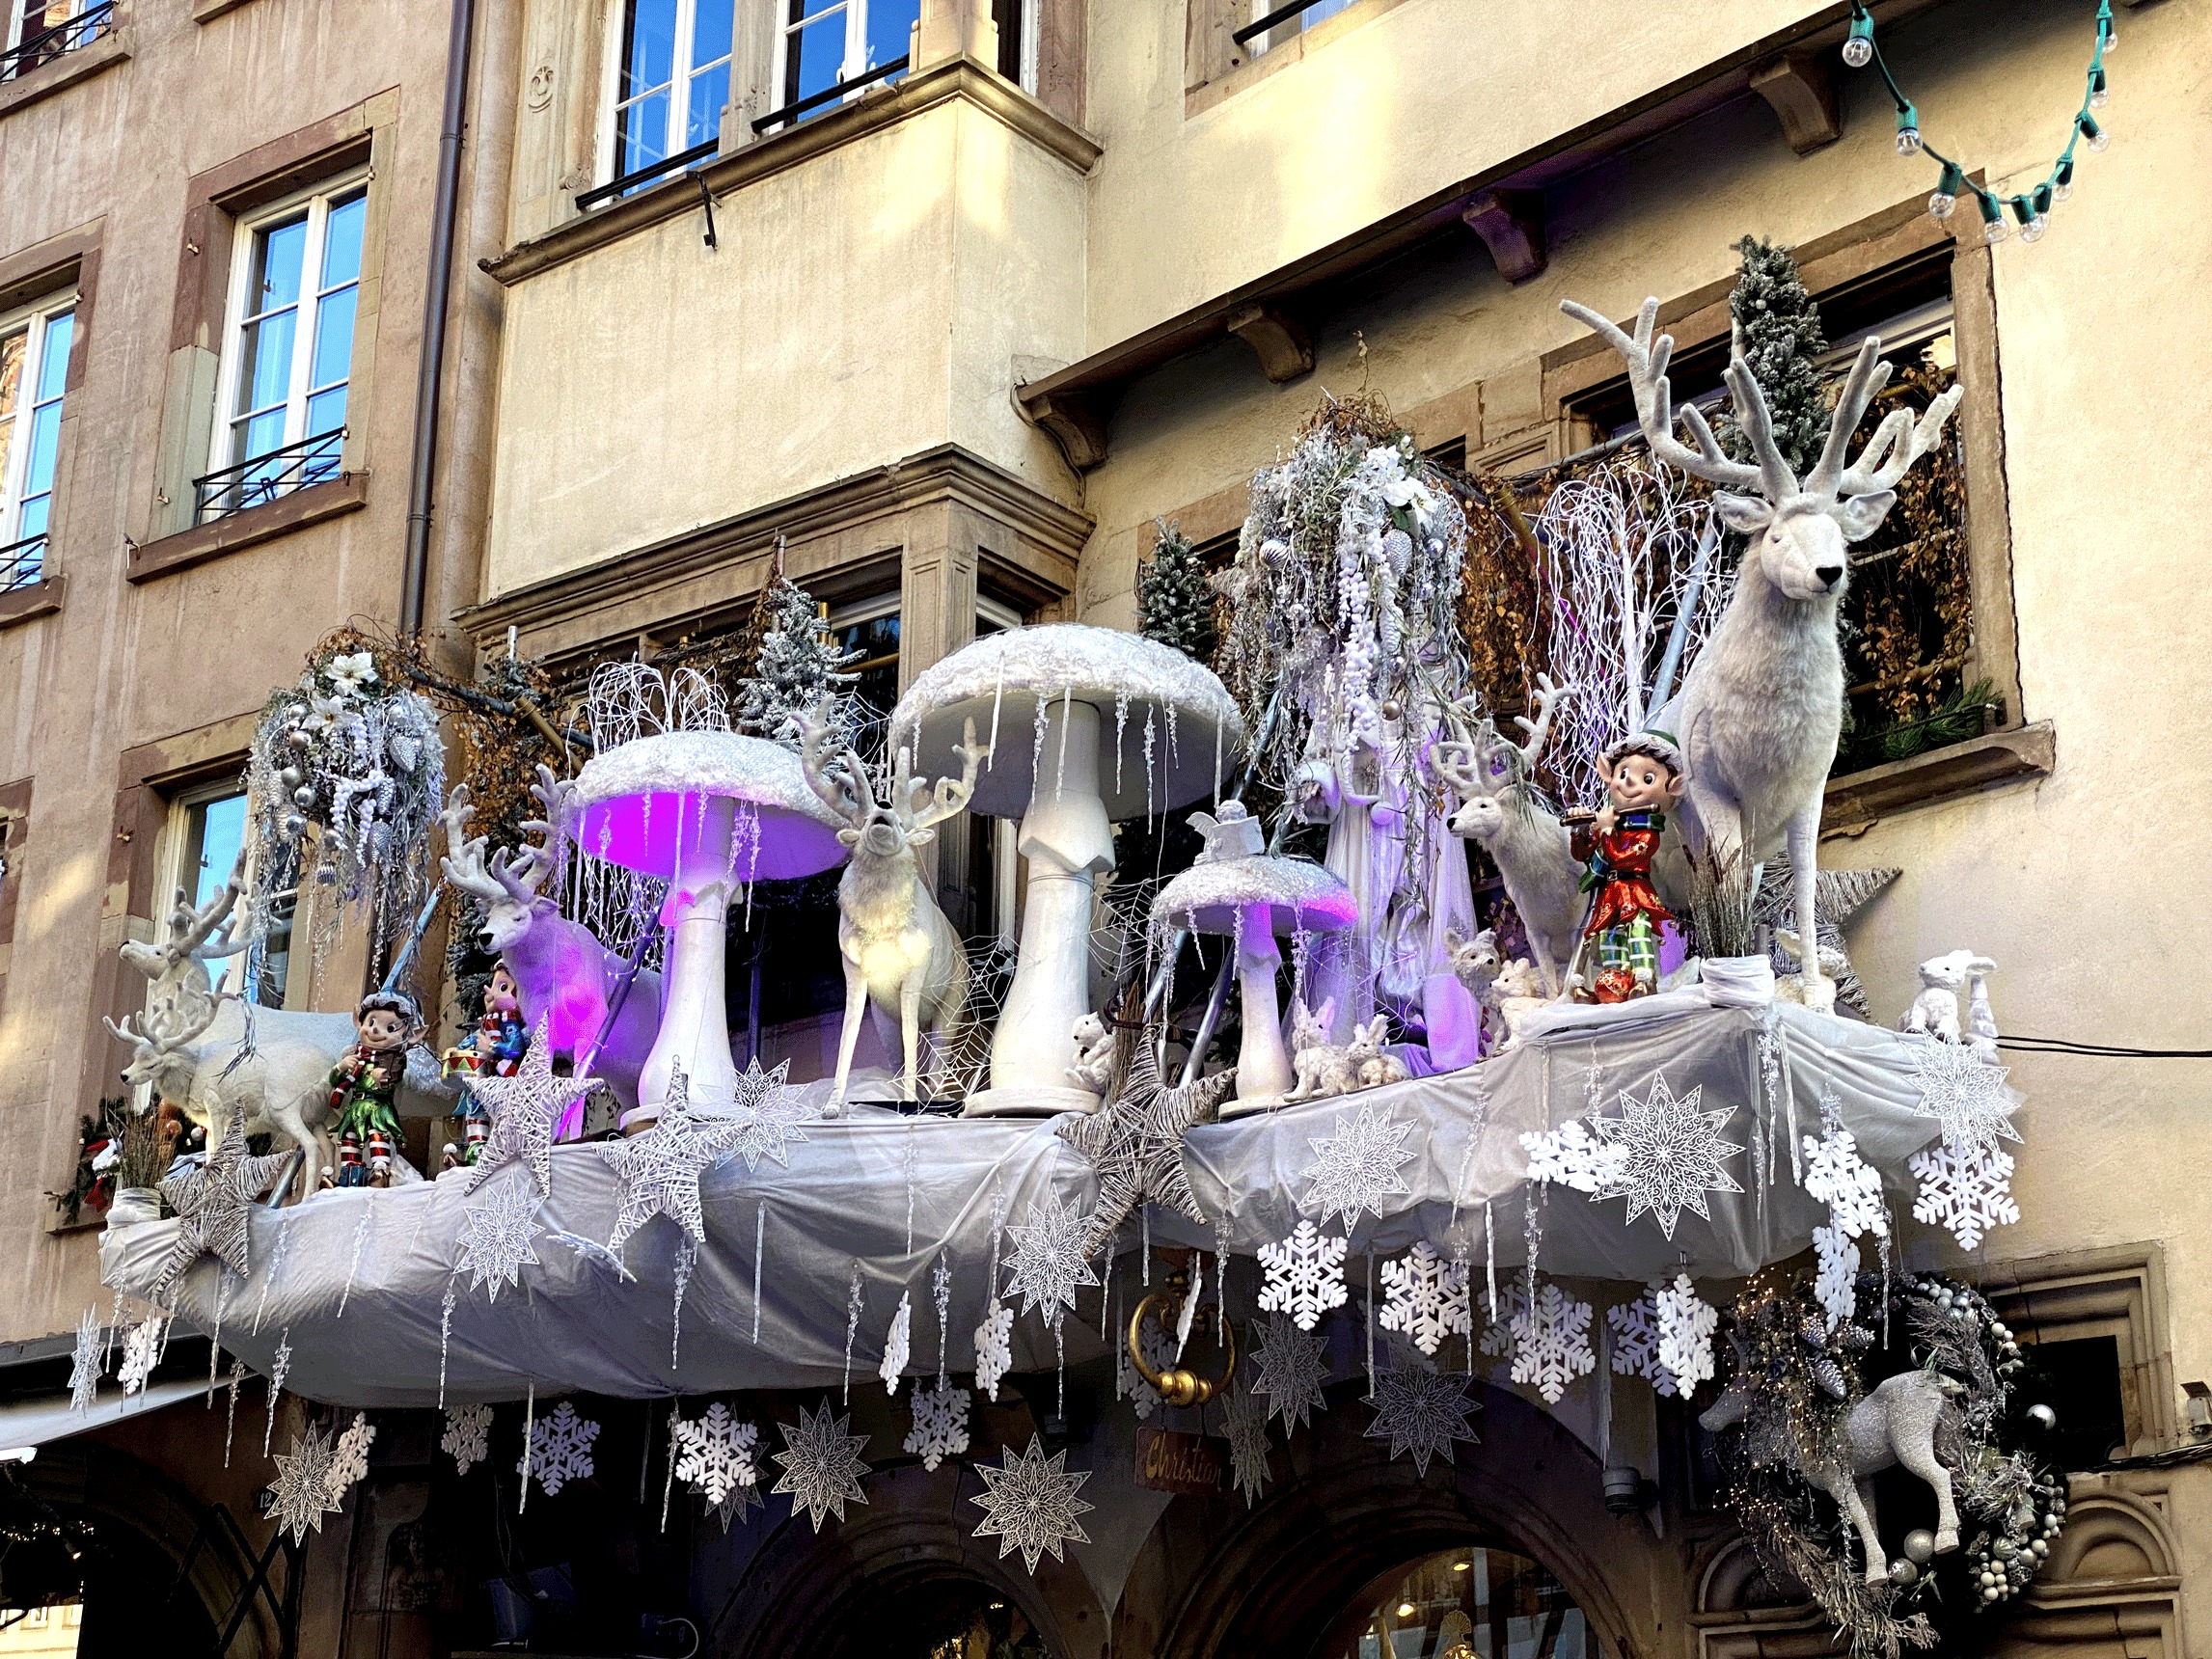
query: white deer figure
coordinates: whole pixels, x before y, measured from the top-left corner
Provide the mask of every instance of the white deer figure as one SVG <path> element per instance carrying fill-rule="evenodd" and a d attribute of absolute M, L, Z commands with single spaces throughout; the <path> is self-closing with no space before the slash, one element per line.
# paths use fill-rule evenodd
<path fill-rule="evenodd" d="M 887 1050 L 891 1047 L 891 1018 L 897 1018 L 902 1100 L 917 1098 L 919 1032 L 928 1027 L 941 1054 L 947 1050 L 966 1016 L 969 988 L 968 959 L 957 934 L 921 879 L 914 850 L 934 840 L 936 825 L 965 810 L 987 750 L 978 747 L 972 720 L 953 751 L 964 763 L 961 779 L 941 778 L 933 787 L 912 777 L 912 748 L 898 749 L 887 800 L 877 802 L 862 760 L 849 748 L 835 766 L 828 756 L 833 736 L 826 704 L 811 717 L 801 717 L 802 767 L 811 788 L 846 823 L 837 835 L 852 855 L 838 885 L 838 941 L 848 989 L 833 1090 L 825 1116 L 840 1112 L 863 1011 L 872 1004 Z"/>
<path fill-rule="evenodd" d="M 1547 995 L 1561 993 L 1560 968 L 1571 958 L 1582 901 L 1569 830 L 1540 801 L 1533 783 L 1534 769 L 1548 736 L 1555 708 L 1567 692 L 1545 675 L 1538 677 L 1538 718 L 1516 717 L 1527 740 L 1518 746 L 1499 735 L 1488 716 L 1475 722 L 1465 738 L 1440 742 L 1434 747 L 1431 763 L 1461 800 L 1447 825 L 1454 834 L 1477 840 L 1495 863 L 1524 928 Z"/>
<path fill-rule="evenodd" d="M 1698 408 L 1680 411 L 1697 444 L 1694 449 L 1678 439 L 1667 369 L 1674 342 L 1668 335 L 1653 336 L 1658 300 L 1642 306 L 1633 338 L 1592 309 L 1568 301 L 1561 308 L 1603 338 L 1625 361 L 1642 431 L 1655 459 L 1722 486 L 1713 505 L 1725 524 L 1750 538 L 1731 603 L 1670 705 L 1652 713 L 1650 724 L 1677 736 L 1689 773 L 1679 829 L 1692 859 L 1747 868 L 1787 843 L 1795 878 L 1796 931 L 1801 938 L 1815 938 L 1817 842 L 1824 785 L 1840 734 L 1845 685 L 1836 622 L 1848 577 L 1847 544 L 1872 535 L 1896 500 L 1892 487 L 1918 458 L 1933 449 L 1963 389 L 1942 393 L 1918 421 L 1908 409 L 1889 414 L 1852 466 L 1845 456 L 1861 418 L 1891 373 L 1876 338 L 1867 340 L 1838 399 L 1822 453 L 1801 484 L 1773 440 L 1769 411 L 1736 340 L 1726 375 L 1736 420 L 1757 456 L 1755 464 L 1729 459 Z M 1834 985 L 1814 962 L 1804 965 L 1805 1002 L 1823 1012 L 1833 1007 Z"/>
<path fill-rule="evenodd" d="M 658 1031 L 661 996 L 660 978 L 649 970 L 640 970 L 603 1042 L 609 1006 L 628 964 L 582 924 L 560 915 L 558 903 L 542 890 L 555 866 L 551 849 L 574 786 L 541 764 L 532 792 L 547 815 L 523 826 L 543 835 L 545 845 L 512 854 L 504 847 L 486 856 L 487 837 L 466 835 L 466 825 L 474 812 L 465 784 L 454 786 L 443 815 L 450 852 L 441 864 L 453 888 L 485 904 L 479 938 L 485 950 L 503 959 L 516 982 L 523 1022 L 533 1031 L 541 1019 L 549 1021 L 548 1041 L 556 1054 L 577 1061 L 599 1043 L 591 1068 L 624 1107 L 635 1106 L 640 1074 Z"/>

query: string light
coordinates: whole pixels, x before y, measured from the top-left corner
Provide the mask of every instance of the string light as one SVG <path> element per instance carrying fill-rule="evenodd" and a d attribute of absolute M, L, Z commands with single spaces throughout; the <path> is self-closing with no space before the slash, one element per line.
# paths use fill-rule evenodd
<path fill-rule="evenodd" d="M 2038 242 L 2048 230 L 2051 207 L 2068 201 L 2073 191 L 2075 150 L 2084 143 L 2096 153 L 2110 147 L 2112 135 L 2092 113 L 2110 105 L 2110 83 L 2104 62 L 2117 43 L 2110 0 L 2100 0 L 2096 16 L 2097 43 L 2088 70 L 2084 102 L 2075 115 L 2066 146 L 2042 182 L 2006 199 L 1968 178 L 1964 166 L 1926 144 L 1916 104 L 1903 94 L 1882 54 L 1866 0 L 1852 0 L 1852 14 L 1842 54 L 1847 68 L 1876 67 L 1893 98 L 1896 110 L 1896 150 L 1903 157 L 1925 156 L 1942 166 L 1941 181 L 1927 200 L 1928 213 L 1940 223 L 1953 219 L 1960 194 L 1972 192 L 1981 212 L 1984 244 L 1994 246 L 2011 235 L 2007 209 L 2019 226 L 2022 242 Z"/>

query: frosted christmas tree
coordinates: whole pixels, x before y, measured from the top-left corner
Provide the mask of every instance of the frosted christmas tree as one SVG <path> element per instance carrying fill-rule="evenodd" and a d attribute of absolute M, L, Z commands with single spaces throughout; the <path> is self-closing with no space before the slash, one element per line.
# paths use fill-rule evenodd
<path fill-rule="evenodd" d="M 753 624 L 761 639 L 751 674 L 738 683 L 737 729 L 773 740 L 796 750 L 800 744 L 799 716 L 813 714 L 826 697 L 833 703 L 833 730 L 849 730 L 855 723 L 852 688 L 859 676 L 845 670 L 861 653 L 842 649 L 831 635 L 825 609 L 780 570 L 780 563 L 757 603 Z"/>
<path fill-rule="evenodd" d="M 1741 276 L 1730 301 L 1732 320 L 1741 334 L 1743 355 L 1770 409 L 1775 442 L 1793 472 L 1802 476 L 1819 455 L 1830 421 L 1829 402 L 1816 363 L 1828 345 L 1818 309 L 1807 291 L 1790 250 L 1746 236 L 1735 246 L 1742 257 Z M 1738 434 L 1731 434 L 1731 449 L 1748 459 L 1749 446 Z"/>
<path fill-rule="evenodd" d="M 1140 633 L 1203 663 L 1210 662 L 1217 639 L 1214 613 L 1215 597 L 1205 567 L 1190 539 L 1172 524 L 1161 522 L 1152 557 L 1141 564 L 1135 577 Z"/>

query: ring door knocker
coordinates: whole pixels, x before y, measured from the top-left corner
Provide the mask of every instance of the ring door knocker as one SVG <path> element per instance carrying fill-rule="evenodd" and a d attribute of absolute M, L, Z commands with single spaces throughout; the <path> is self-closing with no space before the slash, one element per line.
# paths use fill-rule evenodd
<path fill-rule="evenodd" d="M 1175 1332 L 1190 1284 L 1188 1272 L 1179 1267 L 1168 1272 L 1163 1289 L 1146 1295 L 1133 1310 L 1125 1338 L 1131 1359 L 1140 1377 L 1170 1406 L 1201 1405 L 1226 1394 L 1235 1373 L 1237 1355 L 1234 1328 L 1226 1319 L 1218 1319 L 1222 1368 L 1218 1379 L 1203 1377 L 1178 1364 L 1165 1371 L 1156 1371 L 1145 1358 L 1139 1337 L 1147 1316 L 1156 1317 L 1164 1331 Z M 1193 1313 L 1192 1329 L 1208 1328 L 1215 1323 L 1215 1309 L 1202 1304 Z"/>

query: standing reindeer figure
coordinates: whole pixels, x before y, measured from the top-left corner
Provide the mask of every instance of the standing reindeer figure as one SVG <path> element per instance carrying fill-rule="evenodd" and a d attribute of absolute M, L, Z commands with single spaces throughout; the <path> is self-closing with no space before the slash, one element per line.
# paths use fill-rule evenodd
<path fill-rule="evenodd" d="M 1945 391 L 1917 422 L 1909 410 L 1887 416 L 1854 466 L 1845 464 L 1849 443 L 1870 402 L 1890 378 L 1877 338 L 1866 341 L 1838 400 L 1822 454 L 1801 484 L 1774 442 L 1768 408 L 1736 340 L 1726 375 L 1736 421 L 1753 448 L 1756 464 L 1729 459 L 1698 408 L 1680 411 L 1698 446 L 1693 450 L 1677 437 L 1667 370 L 1674 341 L 1653 332 L 1659 301 L 1643 305 L 1632 338 L 1602 315 L 1570 300 L 1561 308 L 1603 338 L 1626 362 L 1640 425 L 1654 458 L 1724 488 L 1712 501 L 1723 523 L 1750 539 L 1732 600 L 1673 702 L 1651 716 L 1651 727 L 1675 733 L 1687 761 L 1688 785 L 1678 823 L 1692 859 L 1747 868 L 1787 843 L 1794 871 L 1797 936 L 1815 938 L 1817 840 L 1824 784 L 1840 737 L 1845 683 L 1836 623 L 1848 577 L 1847 544 L 1871 536 L 1895 503 L 1894 485 L 1917 458 L 1933 449 L 1963 389 Z M 1836 990 L 1815 962 L 1804 965 L 1805 1002 L 1824 1012 L 1832 1008 Z"/>
<path fill-rule="evenodd" d="M 964 764 L 960 780 L 941 779 L 933 787 L 912 777 L 912 748 L 898 749 L 887 801 L 877 802 L 862 760 L 849 748 L 834 768 L 828 755 L 832 737 L 827 705 L 801 720 L 803 771 L 814 792 L 846 823 L 837 834 L 852 856 L 839 883 L 838 940 L 848 991 L 834 1084 L 827 1116 L 841 1110 L 863 1010 L 872 1004 L 887 1050 L 892 1047 L 891 1016 L 896 1015 L 903 1100 L 917 1098 L 919 1031 L 926 1024 L 942 1054 L 965 1020 L 969 989 L 969 965 L 960 939 L 920 877 L 914 850 L 935 839 L 934 826 L 962 812 L 970 799 L 985 750 L 978 748 L 972 720 L 953 751 Z"/>
<path fill-rule="evenodd" d="M 1533 781 L 1535 767 L 1548 735 L 1557 702 L 1566 693 L 1546 676 L 1538 678 L 1538 718 L 1516 717 L 1527 742 L 1517 746 L 1500 736 L 1488 716 L 1477 721 L 1462 739 L 1437 743 L 1433 751 L 1433 766 L 1461 800 L 1447 825 L 1454 834 L 1478 841 L 1498 867 L 1508 894 L 1521 919 L 1547 996 L 1561 993 L 1560 970 L 1572 955 L 1581 907 L 1580 871 L 1571 854 L 1570 831 L 1539 800 Z"/>

